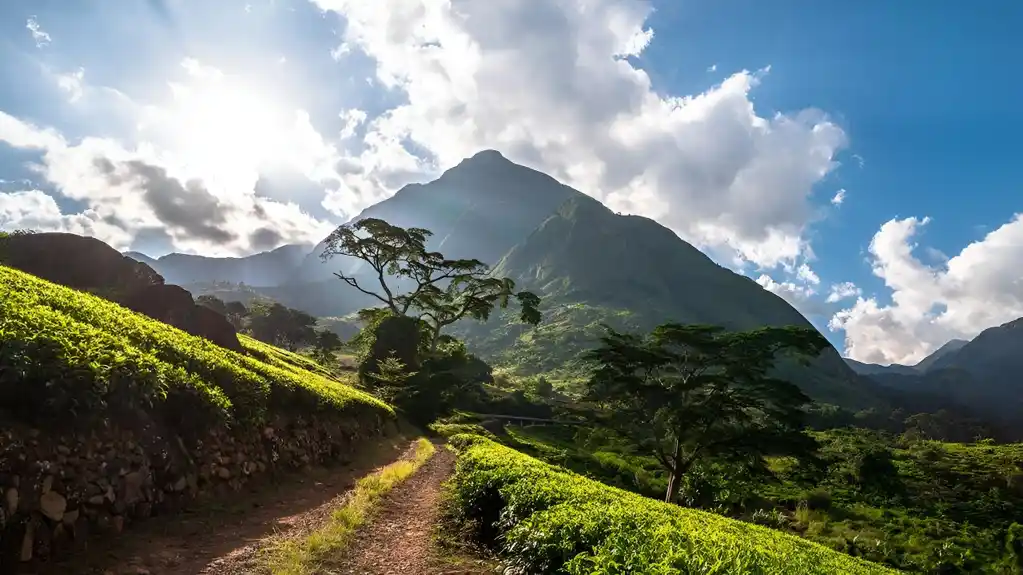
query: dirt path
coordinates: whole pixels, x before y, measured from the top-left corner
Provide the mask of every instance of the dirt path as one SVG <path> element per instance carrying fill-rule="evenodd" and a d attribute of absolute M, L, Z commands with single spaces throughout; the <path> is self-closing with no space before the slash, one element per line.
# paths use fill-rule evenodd
<path fill-rule="evenodd" d="M 239 495 L 235 501 L 225 503 L 210 501 L 194 512 L 150 519 L 109 544 L 99 545 L 75 559 L 73 565 L 55 565 L 38 573 L 42 575 L 72 574 L 77 575 L 237 575 L 254 573 L 256 552 L 265 541 L 276 533 L 289 536 L 304 533 L 321 523 L 358 478 L 368 474 L 375 468 L 392 462 L 409 449 L 409 438 L 399 436 L 379 441 L 360 450 L 355 460 L 343 467 L 319 469 L 287 478 L 279 484 Z"/>
<path fill-rule="evenodd" d="M 370 523 L 361 529 L 352 545 L 336 567 L 324 572 L 333 575 L 479 575 L 493 573 L 493 568 L 489 563 L 471 558 L 448 556 L 440 551 L 434 541 L 435 528 L 440 518 L 440 506 L 443 492 L 442 484 L 450 475 L 454 466 L 454 456 L 444 445 L 437 445 L 437 452 L 418 472 L 396 488 L 382 500 Z"/>

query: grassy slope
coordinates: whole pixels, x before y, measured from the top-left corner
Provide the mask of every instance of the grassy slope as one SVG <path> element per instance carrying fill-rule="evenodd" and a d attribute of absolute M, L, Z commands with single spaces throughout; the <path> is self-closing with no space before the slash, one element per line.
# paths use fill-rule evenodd
<path fill-rule="evenodd" d="M 464 520 L 477 522 L 479 538 L 492 544 L 500 540 L 505 560 L 527 572 L 564 572 L 569 574 L 640 573 L 771 574 L 895 573 L 890 569 L 836 552 L 819 545 L 778 531 L 692 509 L 670 505 L 599 483 L 547 464 L 480 436 L 456 435 L 451 441 L 462 449 L 453 483 L 453 502 Z"/>
<path fill-rule="evenodd" d="M 253 423 L 263 420 L 271 408 L 292 407 L 313 411 L 323 410 L 353 417 L 394 414 L 391 406 L 332 377 L 304 358 L 242 336 L 246 354 L 233 352 L 100 298 L 57 285 L 7 267 L 0 268 L 0 406 L 40 421 L 52 419 L 84 421 L 110 408 L 139 406 L 161 410 L 173 421 L 196 424 L 205 415 L 212 421 Z"/>

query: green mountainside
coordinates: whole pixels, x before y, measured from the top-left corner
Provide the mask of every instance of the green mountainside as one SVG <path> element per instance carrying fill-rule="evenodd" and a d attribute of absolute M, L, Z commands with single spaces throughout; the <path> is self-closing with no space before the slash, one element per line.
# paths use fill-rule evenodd
<path fill-rule="evenodd" d="M 664 321 L 711 324 L 738 330 L 770 325 L 813 326 L 786 302 L 744 276 L 723 268 L 665 227 L 645 217 L 618 215 L 593 198 L 580 194 L 567 201 L 523 241 L 511 249 L 494 268 L 494 275 L 512 277 L 518 284 L 543 296 L 547 314 L 545 322 L 533 330 L 510 323 L 506 314 L 485 325 L 466 324 L 460 332 L 473 347 L 500 363 L 516 365 L 531 371 L 554 371 L 573 364 L 578 354 L 591 345 L 603 322 L 618 328 L 647 330 Z M 862 381 L 842 362 L 836 350 L 830 347 L 811 369 L 789 368 L 790 372 L 814 398 L 860 408 L 884 403 L 861 385 Z"/>

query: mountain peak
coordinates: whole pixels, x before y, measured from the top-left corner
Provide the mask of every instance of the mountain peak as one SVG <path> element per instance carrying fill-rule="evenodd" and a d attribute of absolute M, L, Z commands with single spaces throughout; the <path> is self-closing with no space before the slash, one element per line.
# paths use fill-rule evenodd
<path fill-rule="evenodd" d="M 485 149 L 478 152 L 471 157 L 470 160 L 507 160 L 500 152 L 494 149 Z"/>
<path fill-rule="evenodd" d="M 505 157 L 502 153 L 494 149 L 486 149 L 480 151 L 469 157 L 466 157 L 457 164 L 445 172 L 445 174 L 480 173 L 485 173 L 489 174 L 495 170 L 506 171 L 521 169 L 529 169 L 524 166 L 519 165 Z"/>

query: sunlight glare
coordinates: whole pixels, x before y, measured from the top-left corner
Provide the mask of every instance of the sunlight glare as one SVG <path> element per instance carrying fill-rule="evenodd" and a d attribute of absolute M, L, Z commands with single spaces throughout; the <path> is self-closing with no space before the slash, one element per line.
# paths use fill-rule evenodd
<path fill-rule="evenodd" d="M 255 90 L 231 84 L 226 77 L 205 77 L 202 82 L 190 85 L 171 84 L 174 100 L 167 118 L 169 133 L 173 147 L 188 170 L 209 178 L 228 179 L 241 174 L 255 175 L 261 168 L 282 161 L 288 154 L 289 142 L 294 131 L 294 118 L 281 107 Z"/>

